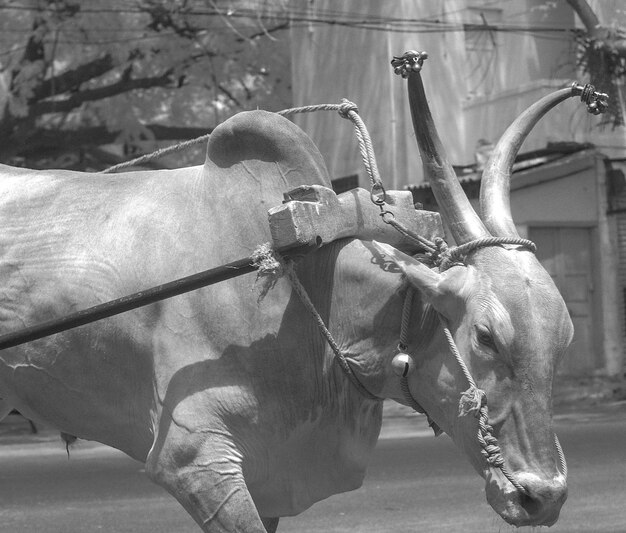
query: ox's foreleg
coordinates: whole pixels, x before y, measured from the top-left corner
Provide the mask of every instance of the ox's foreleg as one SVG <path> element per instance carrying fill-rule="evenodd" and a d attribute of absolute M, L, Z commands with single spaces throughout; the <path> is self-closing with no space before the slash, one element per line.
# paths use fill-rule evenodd
<path fill-rule="evenodd" d="M 232 533 L 236 532 L 257 533 L 266 533 L 266 529 L 258 513 L 245 483 L 240 462 L 240 456 L 234 444 L 222 436 L 208 433 L 190 434 L 172 425 L 165 440 L 156 444 L 150 455 L 146 464 L 146 472 L 157 483 L 162 486 L 180 502 L 206 533 Z M 267 522 L 270 527 L 278 524 Z"/>

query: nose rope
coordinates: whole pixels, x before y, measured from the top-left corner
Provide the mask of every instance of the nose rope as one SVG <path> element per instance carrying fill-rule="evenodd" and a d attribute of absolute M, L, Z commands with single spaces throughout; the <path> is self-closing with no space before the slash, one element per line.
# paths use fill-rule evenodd
<path fill-rule="evenodd" d="M 568 468 L 565 456 L 563 452 L 562 448 L 556 433 L 554 433 L 554 440 L 559 462 L 560 472 L 566 479 L 568 475 Z"/>
<path fill-rule="evenodd" d="M 439 313 L 439 318 L 450 349 L 462 370 L 470 386 L 461 396 L 459 404 L 459 416 L 465 416 L 473 411 L 478 419 L 478 427 L 477 438 L 481 447 L 481 452 L 487 462 L 493 466 L 499 468 L 502 473 L 517 490 L 524 494 L 528 494 L 528 490 L 518 482 L 516 478 L 506 467 L 503 455 L 497 439 L 493 434 L 493 428 L 488 422 L 488 411 L 487 400 L 485 391 L 477 387 L 465 362 L 461 356 L 452 335 L 445 318 Z M 554 433 L 554 442 L 557 453 L 559 470 L 566 479 L 568 471 L 566 460 L 556 433 Z"/>
<path fill-rule="evenodd" d="M 470 372 L 457 347 L 445 318 L 439 313 L 439 318 L 450 349 L 461 369 L 470 386 L 461 396 L 459 404 L 459 416 L 464 416 L 473 412 L 478 419 L 477 439 L 481 447 L 481 454 L 489 464 L 499 469 L 502 473 L 517 490 L 524 494 L 528 494 L 527 490 L 506 467 L 497 439 L 493 434 L 493 428 L 488 422 L 488 411 L 486 395 L 485 391 L 477 387 Z"/>

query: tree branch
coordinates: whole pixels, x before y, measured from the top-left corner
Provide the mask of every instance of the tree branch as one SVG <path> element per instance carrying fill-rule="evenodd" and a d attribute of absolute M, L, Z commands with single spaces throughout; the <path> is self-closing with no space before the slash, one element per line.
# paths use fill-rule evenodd
<path fill-rule="evenodd" d="M 291 21 L 287 20 L 271 28 L 264 28 L 260 31 L 252 34 L 243 39 L 240 37 L 236 38 L 236 42 L 243 42 L 247 40 L 253 40 L 263 36 L 267 36 L 275 32 L 282 30 L 289 29 L 291 25 Z"/>
<path fill-rule="evenodd" d="M 74 94 L 65 99 L 44 101 L 38 103 L 32 106 L 32 113 L 37 116 L 47 113 L 68 112 L 80 106 L 85 102 L 99 100 L 135 90 L 172 86 L 174 82 L 171 76 L 173 70 L 171 68 L 160 76 L 144 78 L 128 79 L 124 76 L 116 82 L 106 86 L 82 91 Z"/>
<path fill-rule="evenodd" d="M 600 23 L 599 19 L 591 8 L 586 0 L 566 0 L 578 16 L 585 27 L 590 37 L 594 35 Z"/>
<path fill-rule="evenodd" d="M 6 139 L 2 151 L 2 159 L 6 160 L 10 156 L 32 157 L 44 152 L 60 153 L 69 146 L 74 150 L 92 146 L 99 146 L 114 143 L 122 131 L 109 131 L 104 125 L 73 130 L 41 129 L 35 130 L 33 135 L 25 140 L 11 142 L 11 138 Z M 197 138 L 211 132 L 213 127 L 199 127 L 167 126 L 159 124 L 148 124 L 144 126 L 153 133 L 155 140 L 168 141 L 183 141 Z"/>
<path fill-rule="evenodd" d="M 595 13 L 586 0 L 566 0 L 578 16 L 585 27 L 589 38 L 595 41 L 600 45 L 615 52 L 622 57 L 626 57 L 626 31 L 622 28 L 611 28 L 603 26 Z"/>
<path fill-rule="evenodd" d="M 90 80 L 98 77 L 112 70 L 115 66 L 112 56 L 109 54 L 100 57 L 71 70 L 68 70 L 56 76 L 46 79 L 33 90 L 33 94 L 32 101 L 37 101 L 70 91 L 76 89 L 82 84 Z"/>

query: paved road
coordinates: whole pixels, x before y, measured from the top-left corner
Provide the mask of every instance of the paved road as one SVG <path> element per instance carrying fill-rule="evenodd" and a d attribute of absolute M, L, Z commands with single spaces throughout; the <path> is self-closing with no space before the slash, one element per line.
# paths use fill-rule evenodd
<path fill-rule="evenodd" d="M 0 533 L 89 533 L 93 532 L 130 533 L 198 533 L 196 526 L 175 501 L 146 479 L 140 464 L 107 447 L 84 443 L 74 450 L 68 462 L 61 445 L 45 442 L 25 445 L 0 445 Z M 485 501 L 481 482 L 445 436 L 435 439 L 417 430 L 411 438 L 399 438 L 391 431 L 379 444 L 364 487 L 358 491 L 336 496 L 318 504 L 298 517 L 282 519 L 279 533 L 400 532 L 505 532 L 514 531 L 496 516 Z M 570 494 L 559 521 L 549 532 L 626 532 L 626 403 L 584 414 L 560 415 L 557 426 L 570 468 Z"/>

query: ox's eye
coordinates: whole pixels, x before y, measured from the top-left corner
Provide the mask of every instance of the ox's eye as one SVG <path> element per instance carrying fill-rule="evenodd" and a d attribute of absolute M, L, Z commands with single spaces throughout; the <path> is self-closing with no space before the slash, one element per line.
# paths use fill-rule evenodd
<path fill-rule="evenodd" d="M 493 336 L 489 328 L 483 325 L 476 325 L 476 338 L 479 344 L 485 347 L 497 352 L 497 347 Z"/>

